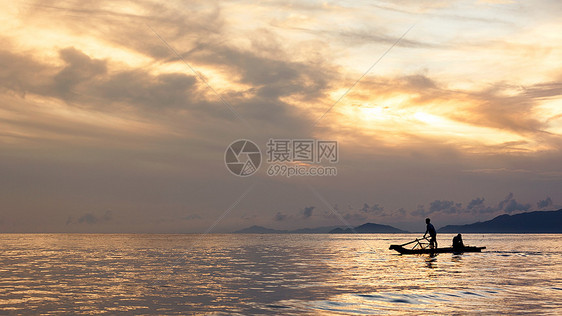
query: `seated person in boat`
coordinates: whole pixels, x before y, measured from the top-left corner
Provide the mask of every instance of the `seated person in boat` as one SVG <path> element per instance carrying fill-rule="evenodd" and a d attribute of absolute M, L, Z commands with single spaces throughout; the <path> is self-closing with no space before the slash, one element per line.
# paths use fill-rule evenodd
<path fill-rule="evenodd" d="M 429 244 L 431 248 L 437 248 L 436 233 L 436 231 L 434 227 L 430 222 L 430 218 L 426 218 L 426 232 L 425 232 L 423 237 L 425 238 L 428 233 L 430 236 Z"/>
<path fill-rule="evenodd" d="M 464 248 L 464 244 L 463 243 L 461 234 L 460 233 L 454 237 L 453 238 L 453 249 L 455 250 L 459 250 Z"/>

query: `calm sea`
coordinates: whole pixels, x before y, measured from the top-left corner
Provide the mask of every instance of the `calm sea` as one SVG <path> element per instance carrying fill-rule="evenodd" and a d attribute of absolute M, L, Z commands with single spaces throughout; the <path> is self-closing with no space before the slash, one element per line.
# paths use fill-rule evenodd
<path fill-rule="evenodd" d="M 511 314 L 562 314 L 562 235 L 523 235 L 463 234 L 465 244 L 488 247 L 484 252 L 460 255 L 440 254 L 432 258 L 428 256 L 398 255 L 387 249 L 390 244 L 403 243 L 418 236 L 405 234 L 375 235 L 209 235 L 201 239 L 197 235 L 49 234 L 0 234 L 0 310 L 2 314 L 123 314 L 289 314 Z M 441 235 L 438 240 L 442 246 L 449 244 L 453 235 Z"/>

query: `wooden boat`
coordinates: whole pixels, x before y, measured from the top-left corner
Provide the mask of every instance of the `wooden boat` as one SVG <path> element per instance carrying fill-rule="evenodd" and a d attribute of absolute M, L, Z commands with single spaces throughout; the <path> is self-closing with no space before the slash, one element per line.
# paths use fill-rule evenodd
<path fill-rule="evenodd" d="M 389 249 L 394 250 L 402 254 L 421 254 L 444 253 L 455 253 L 476 252 L 480 252 L 487 247 L 480 247 L 466 246 L 462 248 L 454 249 L 453 247 L 441 248 L 434 248 L 436 249 L 428 248 L 423 248 L 411 249 L 405 248 L 401 245 L 391 245 Z"/>
<path fill-rule="evenodd" d="M 455 247 L 435 248 L 429 248 L 429 240 L 424 237 L 420 239 L 414 239 L 416 240 L 400 245 L 392 245 L 388 248 L 391 250 L 395 250 L 401 254 L 424 254 L 447 253 L 455 253 L 476 252 L 480 252 L 487 247 L 482 247 L 466 246 L 454 248 Z M 405 248 L 404 246 L 414 243 L 416 244 L 411 248 Z"/>

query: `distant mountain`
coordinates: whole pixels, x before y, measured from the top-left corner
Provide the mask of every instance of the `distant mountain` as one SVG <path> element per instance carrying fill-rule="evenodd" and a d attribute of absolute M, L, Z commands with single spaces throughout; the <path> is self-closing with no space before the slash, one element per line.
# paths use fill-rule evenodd
<path fill-rule="evenodd" d="M 272 234 L 287 233 L 287 231 L 285 230 L 277 230 L 264 227 L 255 225 L 250 227 L 236 231 L 233 233 L 248 234 Z"/>
<path fill-rule="evenodd" d="M 347 229 L 338 228 L 331 230 L 330 233 L 405 233 L 407 232 L 399 229 L 388 225 L 384 225 L 372 223 L 365 223 L 365 224 L 352 228 L 354 229 L 346 228 Z"/>
<path fill-rule="evenodd" d="M 448 225 L 439 229 L 438 232 L 445 233 L 562 233 L 562 209 L 557 211 L 539 211 L 524 213 L 513 215 L 500 215 L 491 220 L 487 221 L 464 225 Z M 295 233 L 302 234 L 331 233 L 335 234 L 340 233 L 407 233 L 407 232 L 391 226 L 372 223 L 366 223 L 351 229 L 332 226 L 313 228 L 307 228 L 292 230 L 278 230 L 255 225 L 247 228 L 236 231 L 233 233 L 248 234 L 280 234 Z"/>
<path fill-rule="evenodd" d="M 491 220 L 487 221 L 464 225 L 448 225 L 439 229 L 438 232 L 449 233 L 562 233 L 562 209 L 557 211 L 540 211 L 530 212 L 513 215 L 500 215 Z"/>
<path fill-rule="evenodd" d="M 332 226 L 313 228 L 307 228 L 292 230 L 277 230 L 255 225 L 250 227 L 236 231 L 233 233 L 248 234 L 284 234 L 288 233 L 307 234 L 324 233 L 328 233 L 338 226 Z"/>

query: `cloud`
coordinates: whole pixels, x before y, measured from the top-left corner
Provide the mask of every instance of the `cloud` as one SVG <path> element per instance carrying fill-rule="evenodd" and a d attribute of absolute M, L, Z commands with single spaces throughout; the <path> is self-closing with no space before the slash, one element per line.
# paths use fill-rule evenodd
<path fill-rule="evenodd" d="M 475 214 L 483 214 L 494 213 L 499 211 L 502 209 L 498 206 L 492 207 L 488 206 L 484 203 L 486 199 L 482 198 L 475 198 L 469 202 L 466 208 L 466 213 Z"/>
<path fill-rule="evenodd" d="M 430 203 L 429 213 L 428 211 L 427 215 L 428 215 L 432 213 L 439 212 L 443 213 L 450 214 L 458 213 L 462 208 L 462 204 L 460 203 L 456 203 L 452 201 L 444 201 L 436 200 Z"/>
<path fill-rule="evenodd" d="M 252 40 L 246 46 L 225 41 L 228 35 L 223 8 L 217 3 L 202 11 L 192 8 L 178 10 L 172 6 L 163 6 L 144 1 L 141 6 L 151 13 L 151 23 L 190 64 L 213 69 L 230 83 L 220 87 L 221 93 L 243 117 L 256 123 L 275 133 L 290 131 L 307 136 L 307 128 L 314 117 L 304 105 L 317 106 L 330 96 L 331 90 L 346 74 L 322 54 L 307 58 L 305 54 L 295 55 L 297 43 L 288 46 L 279 33 L 265 29 L 256 29 Z M 53 95 L 71 103 L 94 108 L 137 110 L 144 116 L 150 116 L 152 111 L 188 112 L 192 115 L 217 119 L 236 121 L 225 106 L 216 100 L 216 96 L 185 67 L 176 73 L 156 74 L 151 69 L 129 68 L 108 58 L 96 58 L 75 47 L 66 47 L 59 51 L 59 57 L 64 64 L 62 68 L 49 63 L 42 65 L 36 61 L 29 63 L 32 69 L 47 70 L 20 74 L 11 87 L 22 90 L 18 85 L 31 85 L 32 91 L 46 95 Z M 547 126 L 533 115 L 532 110 L 539 99 L 560 95 L 560 83 L 555 81 L 534 84 L 526 87 L 500 82 L 493 83 L 484 89 L 476 90 L 447 89 L 447 83 L 424 73 L 413 73 L 396 76 L 368 76 L 351 93 L 356 97 L 364 95 L 367 100 L 377 97 L 401 96 L 405 93 L 411 96 L 411 103 L 399 107 L 430 107 L 440 112 L 444 107 L 439 103 L 456 103 L 454 110 L 438 114 L 460 122 L 523 133 L 541 133 Z M 38 4 L 30 7 L 28 14 L 34 18 L 58 18 L 59 24 L 75 27 L 75 19 L 81 19 L 80 31 L 89 36 L 102 38 L 118 47 L 153 57 L 155 62 L 166 65 L 179 61 L 149 30 L 137 26 L 145 24 L 147 17 L 129 12 L 109 11 L 101 4 L 85 8 L 75 1 L 65 1 L 55 6 Z M 365 32 L 391 42 L 395 39 L 388 35 L 388 29 Z M 111 29 L 102 35 L 94 26 L 101 22 Z M 360 43 L 373 41 L 358 35 Z M 230 84 L 245 86 L 233 89 Z M 325 45 L 324 41 L 317 41 L 319 47 Z M 400 43 L 407 46 L 409 38 Z M 515 86 L 518 93 L 511 93 Z M 314 10 L 325 10 L 320 6 Z"/>
<path fill-rule="evenodd" d="M 463 207 L 463 204 L 452 201 L 435 200 L 430 203 L 428 211 L 424 205 L 419 205 L 416 210 L 412 211 L 410 215 L 424 217 L 434 214 L 445 215 L 449 215 L 458 214 L 456 215 L 469 214 L 476 215 L 494 213 L 511 213 L 521 211 L 527 211 L 531 209 L 531 205 L 529 204 L 519 202 L 514 198 L 513 193 L 510 193 L 495 206 L 489 206 L 485 205 L 485 198 L 475 198 L 468 202 L 466 207 Z"/>
<path fill-rule="evenodd" d="M 516 201 L 513 197 L 513 193 L 509 193 L 507 197 L 502 201 L 498 204 L 498 209 L 505 212 L 509 214 L 518 211 L 526 211 L 530 209 L 531 208 L 531 204 L 523 204 Z"/>
<path fill-rule="evenodd" d="M 69 47 L 59 51 L 60 57 L 67 65 L 53 77 L 53 86 L 50 90 L 58 94 L 64 99 L 68 99 L 75 88 L 81 84 L 90 84 L 95 81 L 98 77 L 107 73 L 107 62 L 103 60 L 96 60 L 91 58 L 82 52 L 73 47 Z"/>
<path fill-rule="evenodd" d="M 177 69 L 182 72 L 156 74 L 147 69 L 130 69 L 105 60 L 93 58 L 73 46 L 59 50 L 59 58 L 65 64 L 61 67 L 36 61 L 32 55 L 2 52 L 4 70 L 0 75 L 0 89 L 8 89 L 21 95 L 32 94 L 39 96 L 60 99 L 70 109 L 74 108 L 117 116 L 133 115 L 144 121 L 148 120 L 170 126 L 173 121 L 182 118 L 184 122 L 183 126 L 209 128 L 203 121 L 210 121 L 240 123 L 225 104 L 221 103 L 209 88 L 186 68 Z M 232 83 L 252 86 L 242 91 L 234 91 L 223 85 L 221 94 L 243 118 L 253 125 L 257 124 L 269 131 L 270 136 L 293 134 L 303 138 L 310 133 L 310 123 L 307 115 L 299 107 L 281 99 L 288 96 L 304 100 L 315 100 L 323 96 L 329 84 L 331 75 L 320 65 L 278 60 L 256 56 L 255 53 L 226 47 L 215 47 L 217 51 L 199 52 L 198 62 L 214 67 L 223 67 Z"/>
<path fill-rule="evenodd" d="M 375 214 L 375 215 L 379 215 L 383 213 L 384 211 L 384 207 L 382 207 L 378 204 L 373 204 L 375 205 L 370 206 L 366 203 L 365 202 L 363 206 L 360 210 L 361 212 Z"/>
<path fill-rule="evenodd" d="M 333 209 L 343 217 L 346 221 L 350 221 L 354 223 L 360 223 L 368 220 L 379 221 L 381 217 L 385 217 L 397 215 L 405 215 L 406 211 L 402 209 L 397 210 L 393 213 L 386 211 L 384 207 L 377 203 L 370 205 L 364 202 L 362 207 L 357 209 L 349 205 L 347 211 L 343 210 L 340 210 L 338 206 L 334 205 Z M 336 220 L 340 217 L 331 212 L 324 212 L 323 217 L 332 220 Z"/>
<path fill-rule="evenodd" d="M 417 205 L 416 209 L 411 212 L 411 215 L 414 216 L 419 217 L 423 217 L 427 216 L 428 213 L 426 212 L 425 207 L 424 205 L 420 204 L 421 205 Z"/>
<path fill-rule="evenodd" d="M 27 54 L 23 54 L 15 53 L 9 50 L 4 49 L 0 49 L 0 65 L 3 69 L 0 73 L 0 91 L 12 91 L 22 96 L 29 92 L 36 93 L 50 93 L 48 88 L 52 83 L 52 77 L 55 73 L 55 68 L 49 65 L 44 64 Z M 5 39 L 0 38 L 0 42 L 5 42 Z"/>
<path fill-rule="evenodd" d="M 481 143 L 478 149 L 483 150 L 511 152 L 533 150 L 537 142 L 555 148 L 554 139 L 559 139 L 559 135 L 550 122 L 559 118 L 555 110 L 552 115 L 546 117 L 536 114 L 542 112 L 541 107 L 546 100 L 562 97 L 562 81 L 548 81 L 525 85 L 501 81 L 490 83 L 484 87 L 472 86 L 464 89 L 450 88 L 450 83 L 428 73 L 421 72 L 416 74 L 404 74 L 400 76 L 371 76 L 362 80 L 360 84 L 347 96 L 345 102 L 359 108 L 357 113 L 364 113 L 360 109 L 377 109 L 377 116 L 392 120 L 404 130 L 403 124 L 408 124 L 410 119 L 415 125 L 420 124 L 418 115 L 411 116 L 411 112 L 430 116 L 430 121 L 421 121 L 427 124 L 426 129 L 462 135 L 458 140 L 465 142 L 467 137 Z M 404 135 L 408 137 L 408 143 L 425 136 L 424 132 L 413 128 L 412 132 Z M 383 127 L 379 124 L 382 131 L 394 130 L 391 125 Z M 496 137 L 502 135 L 503 142 L 496 141 Z M 484 143 L 495 143 L 487 148 Z M 483 135 L 482 139 L 478 139 L 475 135 Z M 383 107 L 377 104 L 391 104 Z M 391 102 L 387 100 L 400 100 Z M 471 147 L 476 148 L 473 143 Z"/>
<path fill-rule="evenodd" d="M 277 212 L 274 217 L 274 220 L 277 221 L 283 221 L 287 219 L 288 217 L 289 216 L 281 212 Z"/>
<path fill-rule="evenodd" d="M 94 215 L 90 213 L 87 213 L 78 218 L 78 223 L 82 224 L 83 223 L 90 224 L 94 224 L 98 222 L 98 218 Z"/>
<path fill-rule="evenodd" d="M 537 204 L 538 209 L 546 209 L 552 207 L 553 203 L 552 199 L 549 197 L 546 198 L 546 199 L 538 201 Z"/>
<path fill-rule="evenodd" d="M 203 218 L 200 215 L 196 214 L 189 214 L 191 215 L 187 215 L 183 217 L 182 218 L 182 219 L 187 220 L 199 220 Z"/>
<path fill-rule="evenodd" d="M 396 212 L 398 216 L 402 216 L 402 217 L 406 215 L 407 213 L 407 211 L 403 208 L 399 208 Z"/>
<path fill-rule="evenodd" d="M 0 82 L 4 89 L 8 88 L 20 94 L 33 93 L 39 95 L 58 98 L 72 105 L 79 103 L 81 107 L 87 106 L 98 110 L 111 108 L 111 106 L 127 104 L 146 109 L 164 109 L 172 107 L 181 108 L 196 103 L 193 90 L 196 81 L 193 76 L 177 73 L 153 75 L 144 70 L 130 70 L 114 69 L 108 74 L 108 64 L 106 60 L 94 59 L 74 47 L 67 47 L 59 51 L 60 58 L 66 65 L 62 68 L 38 62 L 31 56 L 0 51 L 5 71 L 0 74 Z"/>
<path fill-rule="evenodd" d="M 66 225 L 78 223 L 76 224 L 89 224 L 87 225 L 100 224 L 105 223 L 110 221 L 113 220 L 113 211 L 109 210 L 100 215 L 95 214 L 91 213 L 86 213 L 82 215 L 81 215 L 75 222 L 71 216 L 67 218 Z"/>
<path fill-rule="evenodd" d="M 543 99 L 562 95 L 562 82 L 545 82 L 529 86 L 524 89 L 524 94 L 528 97 L 534 99 Z"/>
<path fill-rule="evenodd" d="M 360 3 L 265 3 L 237 2 L 236 7 L 219 2 L 165 3 L 142 1 L 132 6 L 118 0 L 109 7 L 105 1 L 89 3 L 65 0 L 54 3 L 23 3 L 1 16 L 6 20 L 0 52 L 0 120 L 4 126 L 0 132 L 0 168 L 6 174 L 0 184 L 11 189 L 5 200 L 6 220 L 17 223 L 18 216 L 36 218 L 45 201 L 59 200 L 50 212 L 53 231 L 74 223 L 77 229 L 112 221 L 100 213 L 80 211 L 86 196 L 89 207 L 126 206 L 130 220 L 122 228 L 143 231 L 157 209 L 163 218 L 180 219 L 185 214 L 178 205 L 189 205 L 214 218 L 238 197 L 232 195 L 240 185 L 223 167 L 224 147 L 236 138 L 250 138 L 261 144 L 259 137 L 337 138 L 342 147 L 341 172 L 337 181 L 321 181 L 332 203 L 359 205 L 341 212 L 346 219 L 373 220 L 432 215 L 466 216 L 530 210 L 529 205 L 510 197 L 497 204 L 483 200 L 482 191 L 496 199 L 511 191 L 544 198 L 544 181 L 558 189 L 560 177 L 560 114 L 557 105 L 562 92 L 558 62 L 559 42 L 540 25 L 556 30 L 560 19 L 547 20 L 524 10 L 535 20 L 522 30 L 511 9 L 498 8 L 494 19 L 510 21 L 499 25 L 476 9 L 460 12 L 456 5 L 431 15 L 436 19 L 429 24 L 419 25 L 344 97 L 323 121 L 311 131 L 314 120 L 337 100 L 411 23 L 413 16 L 424 9 L 409 1 L 405 19 L 394 3 L 383 11 Z M 287 214 L 270 207 L 267 189 L 259 187 L 265 191 L 240 205 L 240 213 L 224 221 L 286 221 L 305 218 L 335 222 L 338 218 L 298 207 L 316 202 L 281 201 L 276 207 L 293 210 Z M 257 131 L 247 131 L 213 91 L 147 27 L 148 23 Z M 450 199 L 461 191 L 468 197 L 479 197 L 462 204 Z M 176 221 L 186 229 L 200 229 L 201 221 Z M 42 228 L 49 224 L 39 222 L 34 226 L 22 218 L 21 226 Z M 265 182 L 286 185 L 292 180 L 270 178 Z M 407 214 L 404 208 L 421 202 L 427 203 Z M 363 203 L 366 196 L 388 204 Z M 29 202 L 21 203 L 19 196 L 34 196 Z M 447 29 L 439 27 L 445 13 Z M 267 214 L 251 211 L 269 207 Z M 557 10 L 536 10 L 554 15 Z M 502 42 L 501 34 L 513 34 Z"/>
<path fill-rule="evenodd" d="M 544 123 L 540 121 L 532 115 L 532 111 L 537 102 L 536 98 L 530 96 L 523 90 L 513 95 L 505 93 L 511 86 L 500 83 L 496 83 L 491 87 L 484 90 L 473 93 L 469 99 L 475 105 L 463 111 L 465 116 L 455 116 L 455 118 L 461 121 L 466 121 L 476 125 L 505 129 L 520 133 L 534 133 L 541 132 L 545 127 Z"/>
<path fill-rule="evenodd" d="M 475 198 L 469 202 L 467 206 L 467 210 L 472 211 L 472 210 L 476 210 L 482 208 L 484 204 L 484 198 Z"/>
<path fill-rule="evenodd" d="M 306 207 L 301 211 L 302 215 L 302 218 L 307 219 L 311 217 L 315 208 L 314 206 L 309 206 L 311 207 Z"/>

